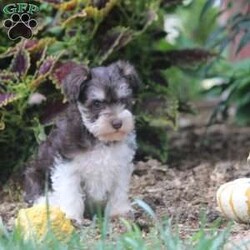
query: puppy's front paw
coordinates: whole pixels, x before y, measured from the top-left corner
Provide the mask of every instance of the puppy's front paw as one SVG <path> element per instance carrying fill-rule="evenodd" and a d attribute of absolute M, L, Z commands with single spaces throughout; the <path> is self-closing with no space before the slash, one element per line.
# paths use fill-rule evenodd
<path fill-rule="evenodd" d="M 73 216 L 66 213 L 64 214 L 66 214 L 66 218 L 70 220 L 74 227 L 75 226 L 77 228 L 79 228 L 83 226 L 84 224 L 84 217 L 82 216 Z"/>
<path fill-rule="evenodd" d="M 87 219 L 83 219 L 79 221 L 80 220 L 71 219 L 71 222 L 73 226 L 79 229 L 83 227 L 86 227 L 91 225 L 91 220 Z"/>

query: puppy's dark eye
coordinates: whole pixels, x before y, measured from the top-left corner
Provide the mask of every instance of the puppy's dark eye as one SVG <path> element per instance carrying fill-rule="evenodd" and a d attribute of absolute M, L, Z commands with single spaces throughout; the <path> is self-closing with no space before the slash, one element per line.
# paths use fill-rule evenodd
<path fill-rule="evenodd" d="M 94 100 L 92 104 L 94 108 L 99 109 L 103 107 L 104 103 L 102 101 L 96 100 L 95 101 Z"/>

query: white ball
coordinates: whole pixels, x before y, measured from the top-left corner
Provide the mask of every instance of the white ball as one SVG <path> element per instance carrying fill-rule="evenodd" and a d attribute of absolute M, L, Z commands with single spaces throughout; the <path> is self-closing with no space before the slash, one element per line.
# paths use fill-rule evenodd
<path fill-rule="evenodd" d="M 241 178 L 224 184 L 218 189 L 216 197 L 218 206 L 222 214 L 226 217 L 234 220 L 240 223 L 250 223 L 250 178 Z"/>

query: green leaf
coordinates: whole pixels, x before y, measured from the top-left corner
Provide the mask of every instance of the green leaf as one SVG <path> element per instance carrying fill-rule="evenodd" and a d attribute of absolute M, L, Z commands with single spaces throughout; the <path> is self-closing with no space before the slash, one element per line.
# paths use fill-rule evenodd
<path fill-rule="evenodd" d="M 221 27 L 216 28 L 209 36 L 206 42 L 206 46 L 209 47 L 213 48 L 217 42 L 224 38 L 222 36 L 225 32 L 225 27 L 223 26 L 219 26 Z"/>
<path fill-rule="evenodd" d="M 134 203 L 132 204 L 136 204 L 140 207 L 150 216 L 155 219 L 157 218 L 155 213 L 149 205 L 143 201 L 139 199 L 135 199 Z"/>
<path fill-rule="evenodd" d="M 238 27 L 243 30 L 248 30 L 249 32 L 250 28 L 250 19 L 246 19 L 248 20 L 243 20 L 238 23 Z"/>
<path fill-rule="evenodd" d="M 79 23 L 79 21 L 82 22 L 84 21 L 85 18 L 86 20 L 87 14 L 84 10 L 81 11 L 71 16 L 64 21 L 62 25 L 63 27 L 70 26 L 71 26 L 78 21 Z"/>
<path fill-rule="evenodd" d="M 236 53 L 238 53 L 247 45 L 249 45 L 250 39 L 250 32 L 245 32 L 245 33 L 242 37 L 239 43 Z"/>
<path fill-rule="evenodd" d="M 212 8 L 213 5 L 215 4 L 216 0 L 207 0 L 204 5 L 200 15 L 200 21 L 203 21 L 201 20 L 209 9 Z"/>
<path fill-rule="evenodd" d="M 101 58 L 99 63 L 106 61 L 113 52 L 118 50 L 120 49 L 130 42 L 133 38 L 134 32 L 128 28 L 118 26 L 118 27 L 113 28 L 109 31 L 107 33 L 104 37 L 101 43 L 100 54 Z"/>

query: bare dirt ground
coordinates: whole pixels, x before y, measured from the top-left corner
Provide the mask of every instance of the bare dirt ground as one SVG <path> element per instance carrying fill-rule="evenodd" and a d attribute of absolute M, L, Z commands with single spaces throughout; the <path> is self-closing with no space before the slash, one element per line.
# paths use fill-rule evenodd
<path fill-rule="evenodd" d="M 180 123 L 180 128 L 177 132 L 169 131 L 169 138 L 170 142 L 169 153 L 169 160 L 166 164 L 162 164 L 155 160 L 151 159 L 136 164 L 135 170 L 132 178 L 131 191 L 131 198 L 140 198 L 150 205 L 159 218 L 164 217 L 170 217 L 174 223 L 178 225 L 180 235 L 184 238 L 189 237 L 197 231 L 199 227 L 200 220 L 202 213 L 206 218 L 206 227 L 209 229 L 213 222 L 220 217 L 215 200 L 216 191 L 221 184 L 234 179 L 242 177 L 250 177 L 250 167 L 247 163 L 246 160 L 250 150 L 250 127 L 238 127 L 232 124 L 214 125 L 206 129 L 206 124 L 211 113 L 213 103 L 203 103 L 196 106 L 200 112 L 197 116 L 186 115 L 181 118 Z M 0 206 L 0 215 L 4 223 L 11 228 L 18 209 L 24 206 L 16 192 L 8 186 L 0 194 L 1 203 Z M 231 240 L 235 243 L 250 240 L 250 226 L 237 224 L 235 223 L 232 227 Z M 228 220 L 222 218 L 223 225 L 227 224 Z M 143 230 L 147 230 L 148 225 L 141 225 Z M 250 249 L 250 243 L 247 247 L 241 249 Z M 137 218 L 140 219 L 140 212 Z"/>
<path fill-rule="evenodd" d="M 199 227 L 200 219 L 203 214 L 206 218 L 206 226 L 208 231 L 213 222 L 221 216 L 218 210 L 215 197 L 217 189 L 224 183 L 242 177 L 250 177 L 250 166 L 247 162 L 247 158 L 250 151 L 250 127 L 238 127 L 230 123 L 226 124 L 216 125 L 206 128 L 206 125 L 211 114 L 214 103 L 202 103 L 197 106 L 199 114 L 194 117 L 189 115 L 181 118 L 180 123 L 181 127 L 178 131 L 169 133 L 170 144 L 169 153 L 169 160 L 167 164 L 163 165 L 153 159 L 146 162 L 139 162 L 134 173 L 132 183 L 132 196 L 140 197 L 152 207 L 160 217 L 170 217 L 178 226 L 180 234 L 185 238 L 195 233 Z M 248 241 L 248 245 L 240 249 L 250 249 L 250 225 L 244 225 L 235 223 L 232 227 L 231 242 L 242 244 L 244 241 Z M 228 219 L 222 218 L 222 227 L 228 223 Z"/>

